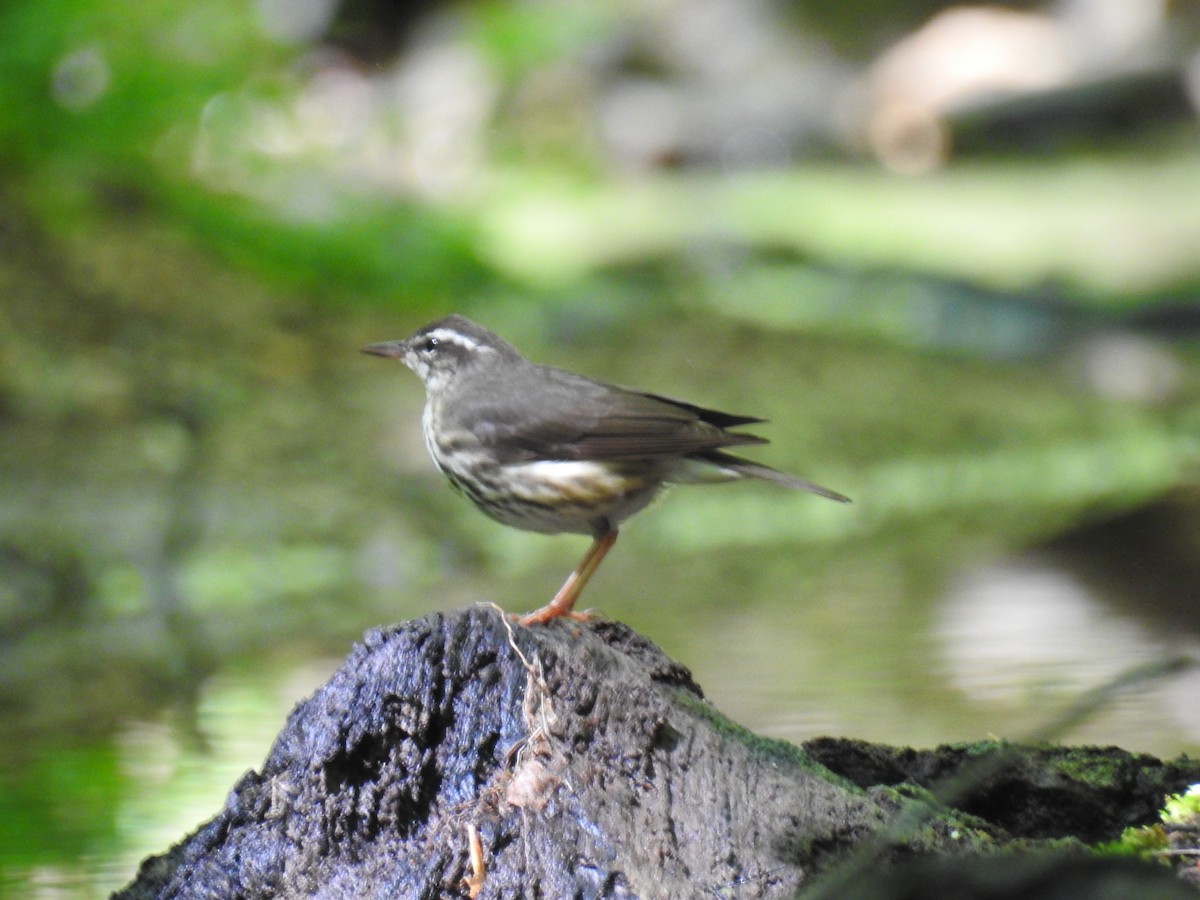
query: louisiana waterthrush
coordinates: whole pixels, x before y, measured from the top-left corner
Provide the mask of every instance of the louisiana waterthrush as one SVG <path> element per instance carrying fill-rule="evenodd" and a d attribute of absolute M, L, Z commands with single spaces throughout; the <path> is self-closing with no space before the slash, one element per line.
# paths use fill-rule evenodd
<path fill-rule="evenodd" d="M 766 443 L 766 438 L 727 429 L 765 421 L 758 418 L 726 413 L 589 379 L 568 371 L 531 362 L 500 337 L 463 316 L 451 315 L 424 326 L 408 339 L 368 345 L 362 352 L 398 359 L 421 378 L 428 393 L 422 421 L 425 444 L 437 467 L 486 514 L 505 525 L 536 532 L 590 534 L 594 541 L 581 562 L 548 604 L 518 619 L 525 625 L 570 614 L 583 588 L 617 538 L 619 524 L 648 505 L 663 486 L 670 483 L 712 483 L 753 477 L 843 502 L 849 498 L 811 482 L 729 454 L 722 448 Z"/>

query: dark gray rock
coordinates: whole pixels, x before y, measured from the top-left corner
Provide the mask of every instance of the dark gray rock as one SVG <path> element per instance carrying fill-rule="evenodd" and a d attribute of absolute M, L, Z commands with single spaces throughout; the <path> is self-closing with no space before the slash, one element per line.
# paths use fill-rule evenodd
<path fill-rule="evenodd" d="M 150 860 L 120 897 L 468 897 L 470 833 L 478 833 L 485 866 L 478 897 L 791 897 L 818 860 L 853 844 L 884 820 L 888 807 L 808 761 L 795 747 L 755 738 L 709 708 L 687 671 L 618 623 L 557 622 L 548 627 L 510 629 L 495 610 L 479 608 L 425 618 L 369 634 L 330 681 L 294 710 L 260 771 L 247 773 L 231 792 L 223 811 L 165 856 Z"/>

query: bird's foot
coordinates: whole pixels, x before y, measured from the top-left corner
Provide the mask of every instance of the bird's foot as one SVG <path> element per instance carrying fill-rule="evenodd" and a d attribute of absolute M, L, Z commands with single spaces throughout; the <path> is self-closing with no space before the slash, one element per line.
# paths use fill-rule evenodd
<path fill-rule="evenodd" d="M 562 618 L 585 622 L 591 619 L 593 614 L 593 610 L 575 611 L 577 610 L 556 608 L 556 603 L 552 602 L 538 609 L 522 615 L 510 614 L 510 618 L 514 619 L 519 625 L 526 626 L 543 624 L 558 618 Z"/>

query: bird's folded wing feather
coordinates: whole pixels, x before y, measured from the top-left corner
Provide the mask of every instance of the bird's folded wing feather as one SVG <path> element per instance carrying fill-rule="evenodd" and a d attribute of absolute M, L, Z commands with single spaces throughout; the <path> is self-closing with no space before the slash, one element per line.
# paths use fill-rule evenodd
<path fill-rule="evenodd" d="M 526 379 L 509 381 L 505 389 L 518 392 L 518 397 L 491 397 L 486 389 L 471 398 L 470 426 L 475 438 L 494 452 L 503 463 L 537 459 L 588 460 L 617 460 L 690 454 L 732 446 L 767 443 L 763 437 L 727 432 L 724 428 L 763 421 L 756 418 L 729 414 L 597 382 L 569 372 L 546 367 L 532 368 Z M 539 399 L 537 404 L 520 403 L 520 416 L 503 413 L 522 393 Z"/>

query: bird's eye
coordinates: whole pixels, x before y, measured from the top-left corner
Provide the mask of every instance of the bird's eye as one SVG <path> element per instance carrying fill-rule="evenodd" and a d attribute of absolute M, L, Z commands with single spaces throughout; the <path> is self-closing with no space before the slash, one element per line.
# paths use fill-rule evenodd
<path fill-rule="evenodd" d="M 437 349 L 440 343 L 439 339 L 435 337 L 428 337 L 423 344 L 423 350 L 426 352 L 431 353 Z"/>

